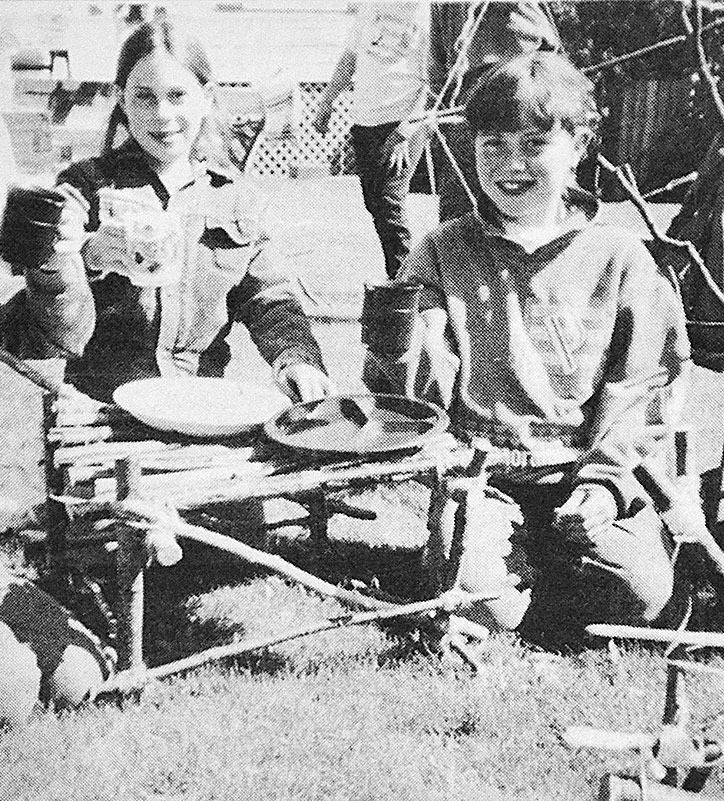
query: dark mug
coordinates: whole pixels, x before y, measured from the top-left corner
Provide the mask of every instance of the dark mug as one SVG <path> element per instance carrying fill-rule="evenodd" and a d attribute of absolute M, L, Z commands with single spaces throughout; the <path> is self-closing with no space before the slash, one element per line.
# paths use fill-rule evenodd
<path fill-rule="evenodd" d="M 415 320 L 419 310 L 419 303 L 422 286 L 418 284 L 407 284 L 387 283 L 370 286 L 366 284 L 361 321 L 362 325 L 362 341 L 372 352 L 391 355 L 400 355 L 408 350 L 412 342 Z"/>
<path fill-rule="evenodd" d="M 8 192 L 3 218 L 0 227 L 0 256 L 15 267 L 26 268 L 33 268 L 48 262 L 54 253 L 56 242 L 61 238 L 58 229 L 65 203 L 65 196 L 60 192 L 38 188 L 26 188 L 12 187 Z"/>

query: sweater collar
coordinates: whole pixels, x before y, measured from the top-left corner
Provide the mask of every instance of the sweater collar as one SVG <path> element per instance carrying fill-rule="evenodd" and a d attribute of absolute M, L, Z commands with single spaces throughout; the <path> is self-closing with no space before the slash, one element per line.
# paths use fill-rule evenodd
<path fill-rule="evenodd" d="M 545 247 L 570 237 L 571 233 L 578 232 L 589 224 L 597 216 L 600 206 L 598 199 L 592 194 L 578 187 L 570 187 L 563 199 L 566 211 L 566 217 L 561 226 L 558 234 L 548 242 L 540 246 Z M 512 240 L 508 240 L 497 218 L 494 206 L 484 195 L 479 198 L 477 211 L 473 212 L 476 230 L 487 237 L 494 237 L 508 241 L 516 245 Z"/>

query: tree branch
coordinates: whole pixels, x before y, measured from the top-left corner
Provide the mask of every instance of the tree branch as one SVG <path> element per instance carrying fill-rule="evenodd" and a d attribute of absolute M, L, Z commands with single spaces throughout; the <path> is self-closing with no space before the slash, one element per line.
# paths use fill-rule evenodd
<path fill-rule="evenodd" d="M 589 66 L 582 69 L 583 74 L 590 74 L 602 71 L 626 62 L 668 47 L 685 43 L 689 37 L 686 33 L 678 35 L 638 49 L 629 53 L 614 57 L 598 64 Z M 702 33 L 719 27 L 724 26 L 724 16 L 702 27 Z"/>
<path fill-rule="evenodd" d="M 698 267 L 708 286 L 717 299 L 724 305 L 724 294 L 707 268 L 702 257 L 691 242 L 672 238 L 660 231 L 651 216 L 646 203 L 635 184 L 627 176 L 622 168 L 614 165 L 599 153 L 597 158 L 600 165 L 609 172 L 616 176 L 623 188 L 643 219 L 652 237 L 655 241 L 685 250 L 694 264 Z M 669 267 L 670 274 L 675 281 L 675 287 L 679 290 L 679 279 Z"/>

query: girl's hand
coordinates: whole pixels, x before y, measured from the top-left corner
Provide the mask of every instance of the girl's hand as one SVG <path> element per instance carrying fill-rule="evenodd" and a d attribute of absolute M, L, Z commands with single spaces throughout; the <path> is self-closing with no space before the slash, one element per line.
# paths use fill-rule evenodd
<path fill-rule="evenodd" d="M 82 249 L 82 253 L 85 264 L 92 277 L 99 277 L 108 272 L 115 272 L 124 275 L 128 275 L 129 254 L 130 250 L 128 232 L 125 226 L 114 223 L 102 223 L 96 232 L 90 235 Z"/>
<path fill-rule="evenodd" d="M 618 514 L 618 508 L 614 495 L 602 485 L 594 484 L 583 484 L 576 487 L 566 502 L 554 512 L 554 525 L 570 541 L 586 547 L 593 544 L 590 534 L 597 529 L 610 525 L 614 522 Z"/>
<path fill-rule="evenodd" d="M 62 242 L 69 246 L 74 246 L 80 252 L 86 237 L 85 228 L 88 218 L 90 206 L 78 189 L 69 184 L 61 184 L 54 189 L 66 197 L 57 229 Z"/>
<path fill-rule="evenodd" d="M 316 367 L 304 362 L 298 362 L 284 367 L 278 373 L 276 379 L 279 386 L 292 400 L 304 402 L 319 400 L 336 391 L 334 384 L 328 376 Z"/>
<path fill-rule="evenodd" d="M 322 101 L 312 121 L 312 125 L 317 132 L 323 136 L 327 133 L 333 110 L 332 106 L 329 102 Z"/>
<path fill-rule="evenodd" d="M 411 160 L 410 149 L 410 143 L 405 131 L 399 128 L 392 132 L 383 146 L 383 156 L 389 162 L 391 174 L 395 176 L 400 176 L 408 169 Z"/>

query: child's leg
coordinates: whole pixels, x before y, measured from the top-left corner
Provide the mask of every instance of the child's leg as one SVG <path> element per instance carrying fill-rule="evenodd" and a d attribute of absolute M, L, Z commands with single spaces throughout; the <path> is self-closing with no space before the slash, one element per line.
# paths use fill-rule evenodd
<path fill-rule="evenodd" d="M 610 598 L 592 598 L 592 610 L 609 615 L 607 621 L 623 623 L 650 623 L 659 616 L 672 596 L 674 585 L 674 573 L 671 555 L 670 538 L 653 508 L 648 506 L 633 517 L 617 521 L 609 527 L 595 532 L 592 536 L 593 544 L 586 556 L 592 560 L 584 565 L 583 570 L 586 575 L 600 574 L 610 579 L 599 583 L 612 585 L 614 593 Z"/>
<path fill-rule="evenodd" d="M 0 578 L 0 620 L 12 633 L 15 640 L 34 657 L 39 675 L 39 687 L 34 698 L 51 704 L 56 708 L 74 707 L 82 702 L 92 688 L 98 686 L 111 670 L 111 666 L 97 639 L 50 596 L 29 581 L 5 575 Z"/>
<path fill-rule="evenodd" d="M 483 483 L 476 479 L 455 480 L 432 498 L 429 520 L 430 535 L 423 554 L 423 566 L 428 578 L 428 595 L 435 595 L 454 587 L 473 594 L 491 593 L 490 600 L 476 602 L 459 614 L 491 630 L 510 630 L 518 626 L 528 606 L 530 595 L 528 591 L 519 589 L 512 583 L 513 573 L 522 578 L 524 585 L 530 583 L 529 566 L 514 539 L 514 523 L 520 516 L 516 504 L 486 495 Z"/>
<path fill-rule="evenodd" d="M 538 575 L 531 605 L 520 632 L 528 638 L 552 647 L 570 645 L 580 641 L 585 625 L 595 622 L 646 624 L 657 618 L 671 598 L 673 587 L 673 568 L 664 530 L 658 517 L 650 506 L 631 518 L 619 521 L 594 533 L 592 545 L 585 550 L 566 541 L 552 525 L 553 510 L 567 498 L 569 489 L 565 484 L 519 488 L 516 496 L 522 507 L 526 523 L 527 551 Z"/>

